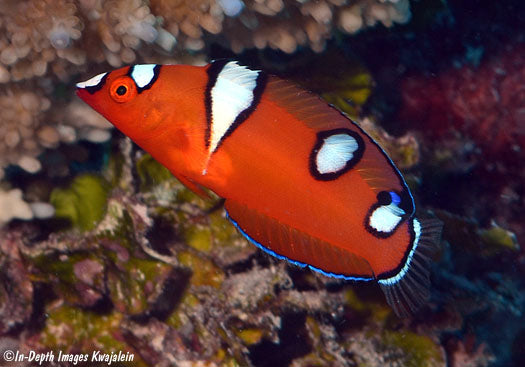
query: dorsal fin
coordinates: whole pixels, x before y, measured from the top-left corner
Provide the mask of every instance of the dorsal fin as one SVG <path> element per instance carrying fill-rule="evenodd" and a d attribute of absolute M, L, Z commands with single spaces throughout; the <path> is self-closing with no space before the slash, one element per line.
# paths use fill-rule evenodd
<path fill-rule="evenodd" d="M 333 277 L 351 280 L 374 280 L 374 274 L 368 262 L 364 259 L 346 250 L 341 249 L 331 244 L 285 225 L 274 219 L 235 201 L 228 199 L 225 204 L 225 208 L 231 221 L 244 236 L 258 247 L 275 257 L 287 260 L 301 267 L 307 266 L 311 269 Z"/>

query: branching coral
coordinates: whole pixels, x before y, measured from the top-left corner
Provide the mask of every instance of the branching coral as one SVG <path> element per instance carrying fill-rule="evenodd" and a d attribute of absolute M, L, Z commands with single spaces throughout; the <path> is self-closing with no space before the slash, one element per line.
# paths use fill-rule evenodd
<path fill-rule="evenodd" d="M 104 2 L 100 1 L 86 1 L 81 1 L 81 8 L 87 17 L 86 21 L 89 28 L 89 32 L 86 36 L 93 37 L 98 46 L 97 57 L 104 59 L 114 67 L 120 66 L 124 63 L 133 63 L 136 58 L 136 51 L 141 46 L 142 42 L 151 43 L 157 39 L 159 34 L 156 18 L 151 12 L 146 2 L 141 0 L 112 0 Z"/>
<path fill-rule="evenodd" d="M 336 27 L 347 33 L 354 33 L 362 28 L 375 25 L 378 21 L 388 27 L 396 23 L 405 23 L 410 17 L 409 4 L 407 0 L 362 0 L 347 2 L 343 0 L 300 1 L 280 0 L 253 0 L 249 1 L 235 0 L 201 0 L 194 2 L 188 2 L 181 0 L 174 2 L 163 0 L 151 0 L 153 12 L 164 17 L 168 30 L 183 40 L 184 47 L 191 49 L 201 49 L 205 44 L 204 31 L 220 36 L 215 38 L 222 41 L 235 52 L 240 52 L 245 48 L 254 47 L 261 48 L 270 47 L 289 53 L 294 52 L 299 45 L 307 45 L 316 51 L 322 51 L 326 40 L 330 37 Z"/>
<path fill-rule="evenodd" d="M 73 45 L 73 41 L 81 38 L 82 23 L 76 15 L 76 4 L 70 0 L 41 0 L 20 2 L 6 1 L 0 7 L 0 14 L 2 21 L 0 44 L 0 61 L 4 68 L 10 71 L 10 79 L 16 81 L 46 74 L 49 64 L 54 62 L 53 67 L 57 70 L 64 60 L 75 65 L 79 65 L 85 62 L 85 51 Z M 7 76 L 2 80 L 7 81 Z"/>
<path fill-rule="evenodd" d="M 336 28 L 349 33 L 380 22 L 386 26 L 407 21 L 410 15 L 408 0 L 308 0 L 302 1 L 280 0 L 150 0 L 25 0 L 19 1 L 8 0 L 0 2 L 0 83 L 7 84 L 0 98 L 0 171 L 8 164 L 17 164 L 32 172 L 37 171 L 40 165 L 35 158 L 44 147 L 55 147 L 60 140 L 71 142 L 80 137 L 101 142 L 109 137 L 103 122 L 89 116 L 87 120 L 94 121 L 95 128 L 82 129 L 65 113 L 59 116 L 54 110 L 51 120 L 46 113 L 53 98 L 49 97 L 57 80 L 70 84 L 72 76 L 87 65 L 106 62 L 115 67 L 136 62 L 173 62 L 179 60 L 187 50 L 198 56 L 184 62 L 202 62 L 202 50 L 211 42 L 220 42 L 238 53 L 248 47 L 264 48 L 269 47 L 291 53 L 300 45 L 308 46 L 317 51 L 323 50 L 326 41 Z M 170 52 L 175 50 L 180 52 L 167 58 L 158 51 Z M 42 87 L 45 89 L 27 90 L 27 85 Z M 80 110 L 79 106 L 73 105 L 67 112 Z M 20 81 L 30 82 L 24 86 L 13 85 Z"/>
<path fill-rule="evenodd" d="M 28 0 L 20 2 L 8 1 L 0 5 L 0 27 L 2 35 L 0 39 L 0 81 L 28 79 L 45 75 L 51 65 L 52 73 L 66 81 L 74 70 L 70 67 L 83 65 L 87 61 L 101 62 L 106 61 L 115 67 L 125 63 L 135 62 L 135 51 L 140 47 L 142 42 L 151 43 L 161 38 L 163 48 L 170 49 L 165 32 L 160 37 L 157 19 L 151 12 L 147 2 L 140 0 L 127 1 L 121 0 L 102 1 L 98 0 Z"/>
<path fill-rule="evenodd" d="M 21 166 L 29 172 L 37 172 L 40 168 L 40 163 L 34 158 L 41 150 L 43 146 L 52 146 L 57 143 L 59 139 L 58 135 L 54 129 L 46 126 L 42 122 L 43 112 L 49 109 L 50 105 L 50 101 L 40 93 L 34 90 L 26 90 L 18 88 L 9 88 L 0 98 L 0 169 L 8 164 L 17 164 Z"/>
<path fill-rule="evenodd" d="M 354 33 L 365 27 L 374 25 L 379 22 L 388 27 L 392 26 L 394 22 L 405 23 L 410 17 L 409 3 L 405 0 L 366 0 L 350 1 L 338 0 L 304 1 L 256 0 L 239 16 L 240 24 L 230 23 L 231 28 L 225 29 L 233 50 L 239 51 L 246 47 L 255 47 L 260 48 L 271 47 L 290 53 L 296 50 L 298 45 L 307 45 L 315 51 L 322 51 L 326 42 L 336 27 L 346 33 Z M 238 28 L 244 26 L 247 32 L 239 32 Z"/>
<path fill-rule="evenodd" d="M 69 75 L 67 67 L 83 65 L 87 61 L 101 62 L 106 61 L 114 67 L 135 62 L 138 51 L 148 53 L 150 49 L 141 50 L 141 45 L 155 43 L 166 51 L 171 51 L 179 38 L 179 50 L 202 50 L 207 42 L 221 41 L 237 52 L 247 47 L 270 47 L 291 53 L 300 45 L 306 45 L 319 52 L 336 27 L 347 33 L 354 33 L 362 28 L 374 25 L 379 22 L 388 27 L 395 23 L 404 23 L 410 18 L 409 0 L 357 0 L 348 2 L 343 0 L 298 1 L 282 0 L 199 0 L 195 1 L 179 0 L 174 1 L 162 0 L 108 0 L 26 0 L 21 2 L 5 1 L 0 6 L 0 81 L 28 79 L 45 75 L 51 67 L 53 73 L 64 79 Z"/>
<path fill-rule="evenodd" d="M 42 164 L 35 158 L 46 148 L 54 148 L 61 142 L 73 142 L 80 138 L 96 142 L 106 141 L 110 136 L 107 130 L 110 126 L 108 122 L 95 112 L 76 101 L 72 102 L 52 111 L 50 101 L 45 95 L 45 91 L 37 88 L 24 88 L 14 85 L 8 87 L 0 96 L 0 177 L 3 177 L 3 169 L 10 164 L 17 165 L 29 172 L 33 173 L 40 170 Z"/>
<path fill-rule="evenodd" d="M 184 39 L 183 47 L 192 50 L 198 50 L 204 48 L 204 42 L 202 39 L 204 30 L 212 34 L 218 34 L 222 29 L 222 24 L 224 17 L 221 6 L 215 0 L 198 0 L 194 1 L 178 0 L 174 1 L 164 0 L 153 0 L 151 3 L 152 10 L 164 19 L 168 31 L 176 37 L 180 37 Z"/>

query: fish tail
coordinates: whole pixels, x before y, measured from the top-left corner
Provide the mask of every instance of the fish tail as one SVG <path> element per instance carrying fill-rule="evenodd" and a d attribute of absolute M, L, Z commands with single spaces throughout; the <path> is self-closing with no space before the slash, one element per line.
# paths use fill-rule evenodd
<path fill-rule="evenodd" d="M 422 219 L 424 220 L 413 219 L 414 230 L 416 234 L 414 243 L 408 257 L 407 262 L 403 268 L 397 275 L 387 279 L 381 279 L 378 281 L 388 303 L 399 317 L 407 317 L 416 312 L 429 299 L 430 293 L 430 274 L 431 258 L 439 247 L 442 228 L 442 222 L 436 219 Z"/>

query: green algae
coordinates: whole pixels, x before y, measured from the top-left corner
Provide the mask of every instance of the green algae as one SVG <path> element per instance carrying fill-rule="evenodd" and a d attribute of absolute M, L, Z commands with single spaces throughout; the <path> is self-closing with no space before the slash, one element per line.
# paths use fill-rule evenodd
<path fill-rule="evenodd" d="M 415 145 L 406 144 L 398 147 L 396 157 L 396 162 L 399 167 L 411 167 L 415 165 L 419 162 L 419 151 Z"/>
<path fill-rule="evenodd" d="M 225 277 L 224 272 L 219 268 L 213 264 L 210 260 L 204 259 L 189 251 L 181 251 L 177 256 L 180 264 L 191 269 L 193 273 L 190 281 L 192 285 L 199 286 L 211 286 L 215 288 L 220 288 Z"/>
<path fill-rule="evenodd" d="M 120 334 L 120 325 L 123 320 L 124 316 L 117 312 L 102 315 L 92 312 L 76 308 L 66 305 L 61 306 L 47 310 L 47 318 L 45 327 L 41 336 L 41 342 L 47 347 L 52 350 L 59 350 L 63 352 L 88 353 L 99 350 L 102 353 L 117 353 L 120 351 L 124 353 L 128 352 L 134 354 L 133 366 L 142 367 L 147 366 L 137 353 L 118 337 Z"/>
<path fill-rule="evenodd" d="M 58 188 L 54 189 L 51 194 L 50 199 L 51 204 L 55 207 L 55 217 L 60 218 L 67 219 L 76 227 L 84 231 L 90 230 L 94 228 L 97 222 L 103 218 L 106 209 L 106 205 L 109 189 L 108 184 L 100 176 L 87 174 L 76 177 L 67 189 Z"/>
<path fill-rule="evenodd" d="M 184 234 L 185 241 L 188 245 L 197 250 L 203 252 L 209 252 L 212 248 L 212 232 L 210 226 L 205 226 L 193 225 L 186 230 Z"/>
<path fill-rule="evenodd" d="M 47 347 L 62 348 L 68 348 L 75 345 L 87 343 L 93 343 L 93 347 L 107 347 L 108 351 L 114 348 L 122 350 L 126 345 L 112 338 L 111 335 L 118 327 L 122 319 L 123 315 L 119 313 L 112 313 L 108 315 L 102 315 L 66 305 L 63 305 L 55 309 L 48 310 L 46 326 L 44 330 L 44 338 L 43 342 Z M 57 330 L 62 331 L 57 334 Z"/>
<path fill-rule="evenodd" d="M 208 253 L 215 249 L 232 246 L 234 240 L 241 238 L 234 226 L 223 216 L 222 209 L 214 211 L 196 222 L 189 216 L 183 214 L 179 216 L 180 229 L 183 233 L 184 242 L 193 248 L 201 252 Z M 200 222 L 204 222 L 202 225 Z"/>
<path fill-rule="evenodd" d="M 82 296 L 77 290 L 76 286 L 81 282 L 75 273 L 75 265 L 80 262 L 85 260 L 89 260 L 100 264 L 100 269 L 103 269 L 103 260 L 97 256 L 98 252 L 89 253 L 85 251 L 77 251 L 66 256 L 55 253 L 48 255 L 39 255 L 32 259 L 34 266 L 39 270 L 38 279 L 39 282 L 47 282 L 51 283 L 56 294 L 59 294 L 63 299 L 72 304 L 82 304 L 84 300 Z M 103 283 L 102 274 L 95 274 L 93 280 L 93 284 L 90 284 L 91 287 L 103 289 Z"/>
<path fill-rule="evenodd" d="M 357 119 L 361 113 L 362 107 L 368 100 L 374 87 L 374 82 L 372 76 L 369 71 L 360 59 L 350 54 L 343 55 L 338 49 L 328 49 L 322 56 L 318 55 L 309 57 L 303 60 L 297 60 L 293 68 L 290 68 L 290 74 L 286 76 L 295 81 L 304 88 L 313 92 L 321 96 L 327 102 L 334 105 L 353 119 Z M 304 77 L 308 74 L 308 78 Z"/>
<path fill-rule="evenodd" d="M 33 260 L 34 265 L 45 274 L 48 274 L 59 279 L 66 284 L 74 284 L 76 280 L 74 273 L 74 264 L 85 259 L 89 256 L 86 252 L 79 252 L 77 253 L 69 254 L 66 261 L 61 260 L 59 254 L 45 255 L 40 255 Z"/>
<path fill-rule="evenodd" d="M 233 239 L 242 238 L 238 232 L 228 219 L 223 216 L 222 209 L 214 212 L 209 215 L 210 223 L 210 228 L 212 232 L 213 237 L 216 243 L 221 246 L 226 246 L 231 245 Z"/>
<path fill-rule="evenodd" d="M 173 179 L 173 175 L 169 171 L 168 169 L 155 160 L 150 154 L 145 154 L 137 160 L 136 165 L 136 169 L 138 176 L 140 180 L 140 191 L 146 191 L 151 190 L 155 186 L 169 179 Z"/>
<path fill-rule="evenodd" d="M 453 214 L 442 210 L 436 210 L 434 214 L 444 223 L 443 238 L 449 241 L 453 244 L 457 244 L 462 250 L 466 250 L 484 256 L 496 256 L 505 251 L 519 251 L 520 247 L 517 241 L 515 234 L 501 227 L 494 223 L 488 228 L 481 228 L 479 224 L 472 219 Z"/>
<path fill-rule="evenodd" d="M 440 348 L 432 339 L 427 336 L 417 334 L 406 330 L 401 332 L 393 331 L 386 331 L 383 335 L 383 343 L 387 346 L 398 348 L 403 352 L 403 366 L 408 367 L 425 367 L 442 366 L 444 363 L 442 352 Z"/>
<path fill-rule="evenodd" d="M 367 311 L 368 307 L 362 300 L 358 298 L 355 292 L 351 289 L 347 289 L 344 294 L 345 298 L 345 303 L 346 303 L 354 310 L 360 312 Z"/>
<path fill-rule="evenodd" d="M 126 208 L 122 206 L 122 204 L 115 200 L 110 200 L 108 204 L 108 213 L 102 222 L 96 237 L 99 241 L 104 240 L 110 240 L 115 241 L 128 250 L 133 250 L 136 246 L 137 241 L 135 233 L 136 229 L 133 222 L 133 218 Z M 115 254 L 110 255 L 114 261 L 115 259 Z"/>
<path fill-rule="evenodd" d="M 373 86 L 373 80 L 368 71 L 363 68 L 357 68 L 352 70 L 341 78 L 333 81 L 331 85 L 331 90 L 322 93 L 322 98 L 329 103 L 334 105 L 339 109 L 349 115 L 352 119 L 357 119 L 359 115 L 360 107 L 365 104 L 371 94 Z"/>
<path fill-rule="evenodd" d="M 187 316 L 186 314 L 187 310 L 192 310 L 200 305 L 200 301 L 195 295 L 190 292 L 186 291 L 183 295 L 179 305 L 169 316 L 165 321 L 167 325 L 168 325 L 176 329 L 183 327 L 185 321 L 187 321 Z"/>
<path fill-rule="evenodd" d="M 491 227 L 487 229 L 480 231 L 480 237 L 483 242 L 485 247 L 489 248 L 498 249 L 502 248 L 517 251 L 520 249 L 517 239 L 515 234 L 493 223 Z"/>
<path fill-rule="evenodd" d="M 162 284 L 162 281 L 171 270 L 171 266 L 157 261 L 132 257 L 122 267 L 116 268 L 111 268 L 108 274 L 107 286 L 110 297 L 117 310 L 130 315 L 134 315 L 143 313 L 147 311 L 152 301 L 151 296 L 154 292 L 155 288 L 158 284 Z"/>
<path fill-rule="evenodd" d="M 122 152 L 120 150 L 117 152 L 113 152 L 108 158 L 106 166 L 103 172 L 104 177 L 112 188 L 123 186 L 123 176 L 125 171 L 125 167 L 126 161 L 124 157 Z"/>
<path fill-rule="evenodd" d="M 225 350 L 221 348 L 221 350 L 220 348 L 212 359 L 214 361 L 220 365 L 220 366 L 227 367 L 239 367 L 243 365 L 243 364 L 238 363 L 234 358 L 228 356 Z"/>
<path fill-rule="evenodd" d="M 237 336 L 241 339 L 244 344 L 248 346 L 259 343 L 262 339 L 264 335 L 264 333 L 261 329 L 253 328 L 242 328 L 244 329 L 239 329 L 234 331 Z"/>
<path fill-rule="evenodd" d="M 376 322 L 381 323 L 385 321 L 392 313 L 392 309 L 385 304 L 374 302 L 369 302 L 361 300 L 357 295 L 354 290 L 350 289 L 346 289 L 344 293 L 345 303 L 352 309 L 357 312 L 365 314 L 370 314 L 370 319 Z"/>

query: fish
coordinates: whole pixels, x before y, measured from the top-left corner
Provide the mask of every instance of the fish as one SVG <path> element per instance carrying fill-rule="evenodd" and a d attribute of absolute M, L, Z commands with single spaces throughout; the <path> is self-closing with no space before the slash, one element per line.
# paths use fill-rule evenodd
<path fill-rule="evenodd" d="M 165 167 L 188 188 L 205 198 L 207 189 L 223 198 L 227 217 L 244 237 L 270 255 L 334 278 L 357 281 L 376 281 L 385 294 L 387 302 L 400 318 L 413 314 L 427 301 L 430 293 L 430 268 L 441 230 L 438 219 L 416 219 L 414 198 L 402 175 L 382 148 L 357 124 L 344 114 L 315 95 L 291 82 L 232 60 L 216 60 L 205 66 L 142 64 L 128 66 L 98 75 L 76 85 L 76 94 Z"/>

